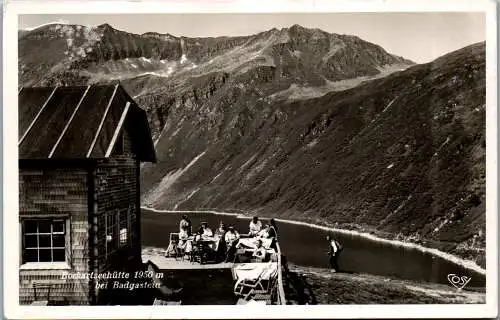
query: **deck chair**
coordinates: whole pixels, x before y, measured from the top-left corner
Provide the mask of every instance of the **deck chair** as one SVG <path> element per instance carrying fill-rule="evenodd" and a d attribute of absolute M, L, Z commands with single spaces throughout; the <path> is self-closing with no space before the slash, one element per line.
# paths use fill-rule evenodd
<path fill-rule="evenodd" d="M 32 284 L 34 291 L 34 300 L 32 304 L 33 305 L 48 305 L 48 304 L 50 300 L 50 293 L 52 286 L 51 284 L 34 282 Z"/>
<path fill-rule="evenodd" d="M 237 305 L 255 305 L 266 304 L 266 301 L 262 300 L 252 300 L 248 301 L 243 299 L 244 298 L 239 298 L 236 304 Z"/>
<path fill-rule="evenodd" d="M 153 305 L 181 305 L 181 302 L 183 301 L 168 301 L 155 298 Z"/>
<path fill-rule="evenodd" d="M 250 300 L 258 295 L 269 295 L 270 297 L 272 287 L 277 277 L 277 272 L 278 272 L 276 263 L 268 263 L 262 264 L 258 263 L 260 264 L 255 264 L 256 266 L 260 265 L 264 265 L 256 277 L 252 276 L 237 278 L 234 288 L 234 294 L 238 297 L 240 297 L 247 301 Z M 247 272 L 248 276 L 252 274 L 251 272 Z M 236 274 L 237 277 L 237 271 Z"/>
<path fill-rule="evenodd" d="M 169 245 L 168 246 L 166 252 L 166 256 L 171 257 L 176 257 L 178 254 L 178 244 L 179 238 L 178 233 L 170 233 Z"/>

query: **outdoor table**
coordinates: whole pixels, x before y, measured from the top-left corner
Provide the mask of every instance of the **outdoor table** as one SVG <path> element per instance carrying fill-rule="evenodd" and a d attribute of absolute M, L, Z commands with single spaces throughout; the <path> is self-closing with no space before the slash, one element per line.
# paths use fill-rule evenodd
<path fill-rule="evenodd" d="M 212 253 L 216 252 L 218 248 L 220 237 L 214 236 L 216 237 L 202 237 L 198 239 L 195 242 L 193 239 L 193 248 L 196 248 L 195 252 L 193 252 L 194 254 L 193 260 L 197 261 L 199 258 L 200 262 L 202 262 L 204 257 L 208 256 Z"/>

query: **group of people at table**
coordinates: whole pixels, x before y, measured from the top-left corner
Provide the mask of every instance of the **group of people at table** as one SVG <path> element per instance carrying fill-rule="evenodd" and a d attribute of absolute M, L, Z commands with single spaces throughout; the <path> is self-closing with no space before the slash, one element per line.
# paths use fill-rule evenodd
<path fill-rule="evenodd" d="M 189 254 L 194 251 L 195 246 L 201 246 L 204 250 L 208 250 L 215 254 L 215 260 L 218 262 L 233 262 L 238 249 L 245 249 L 245 252 L 252 252 L 252 260 L 259 261 L 265 261 L 268 250 L 272 250 L 277 234 L 277 228 L 274 219 L 270 219 L 269 223 L 264 225 L 258 216 L 253 217 L 249 225 L 249 229 L 248 234 L 240 234 L 233 225 L 227 226 L 221 221 L 219 226 L 214 233 L 207 222 L 202 222 L 200 227 L 194 233 L 190 219 L 184 214 L 179 224 L 179 233 L 178 248 L 182 250 L 182 254 Z"/>

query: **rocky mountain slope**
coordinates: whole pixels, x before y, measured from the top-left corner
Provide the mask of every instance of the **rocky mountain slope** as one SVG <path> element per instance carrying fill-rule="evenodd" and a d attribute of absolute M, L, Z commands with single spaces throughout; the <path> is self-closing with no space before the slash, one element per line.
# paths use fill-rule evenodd
<path fill-rule="evenodd" d="M 481 256 L 484 245 L 485 205 L 485 93 L 484 44 L 479 44 L 448 55 L 431 63 L 414 67 L 345 91 L 331 93 L 319 98 L 291 102 L 257 99 L 247 103 L 241 99 L 241 90 L 223 86 L 214 98 L 189 115 L 172 111 L 157 145 L 157 153 L 162 162 L 144 169 L 145 204 L 161 208 L 190 209 L 198 208 L 239 209 L 342 227 L 357 228 L 389 237 L 406 238 L 471 258 Z"/>
<path fill-rule="evenodd" d="M 51 25 L 22 34 L 19 43 L 20 85 L 73 84 L 120 81 L 148 112 L 157 150 L 158 163 L 142 167 L 143 204 L 166 209 L 201 209 L 240 210 L 371 232 L 390 238 L 403 238 L 484 262 L 485 192 L 485 65 L 484 42 L 446 55 L 429 64 L 412 66 L 412 62 L 390 54 L 380 47 L 353 36 L 330 34 L 320 30 L 294 26 L 280 30 L 274 29 L 248 37 L 188 38 L 152 33 L 136 35 L 116 30 L 108 25 L 90 28 L 79 26 Z"/>

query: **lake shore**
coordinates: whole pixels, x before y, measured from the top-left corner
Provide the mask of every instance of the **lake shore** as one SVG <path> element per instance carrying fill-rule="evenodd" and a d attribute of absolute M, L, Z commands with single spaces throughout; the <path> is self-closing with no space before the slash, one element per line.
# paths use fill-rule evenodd
<path fill-rule="evenodd" d="M 480 265 L 475 261 L 470 260 L 465 257 L 442 251 L 433 247 L 427 247 L 419 243 L 413 242 L 409 239 L 402 240 L 391 237 L 387 234 L 382 234 L 376 231 L 368 231 L 356 226 L 351 226 L 351 228 L 340 228 L 334 225 L 329 225 L 325 223 L 318 222 L 314 223 L 306 219 L 298 220 L 284 219 L 283 217 L 275 216 L 267 216 L 267 218 L 275 218 L 276 221 L 280 222 L 306 226 L 318 229 L 357 236 L 369 239 L 372 241 L 386 243 L 391 245 L 414 249 L 422 252 L 426 252 L 442 258 L 459 265 L 465 268 L 485 275 L 486 271 L 484 265 Z M 228 215 L 248 219 L 255 213 L 231 212 L 211 210 L 166 210 L 143 206 L 142 209 L 160 213 L 185 213 L 202 212 L 220 215 Z M 478 260 L 484 261 L 485 255 L 484 251 L 479 254 L 483 257 Z"/>
<path fill-rule="evenodd" d="M 484 291 L 474 291 L 466 288 L 459 290 L 450 285 L 417 282 L 364 274 L 334 273 L 330 269 L 305 267 L 289 264 L 289 271 L 286 276 L 286 285 L 285 290 L 290 304 L 472 304 L 485 303 L 486 296 Z"/>

